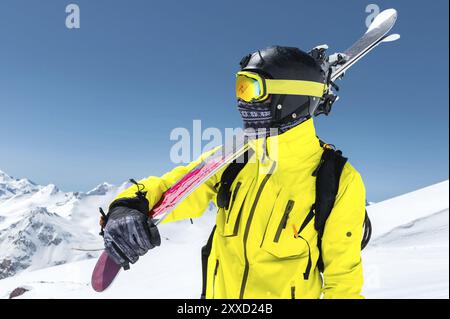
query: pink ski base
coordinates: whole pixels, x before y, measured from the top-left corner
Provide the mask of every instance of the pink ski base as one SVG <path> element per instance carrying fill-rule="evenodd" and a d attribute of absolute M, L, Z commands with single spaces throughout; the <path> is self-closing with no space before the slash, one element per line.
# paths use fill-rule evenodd
<path fill-rule="evenodd" d="M 96 292 L 101 292 L 108 288 L 113 281 L 120 270 L 121 266 L 116 264 L 109 256 L 104 250 L 99 258 L 96 264 L 92 274 L 91 280 L 91 284 L 93 288 Z"/>
<path fill-rule="evenodd" d="M 187 174 L 180 180 L 164 193 L 162 200 L 154 207 L 150 213 L 150 216 L 154 218 L 159 216 L 171 210 L 179 203 L 181 198 L 185 195 L 188 190 L 194 188 L 201 181 L 210 173 L 223 163 L 220 158 L 207 163 L 207 164 L 203 162 Z"/>

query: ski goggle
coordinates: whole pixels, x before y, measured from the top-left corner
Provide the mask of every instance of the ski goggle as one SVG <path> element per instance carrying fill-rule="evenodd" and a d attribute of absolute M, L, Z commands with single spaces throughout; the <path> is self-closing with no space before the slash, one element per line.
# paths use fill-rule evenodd
<path fill-rule="evenodd" d="M 298 80 L 267 79 L 256 73 L 245 71 L 241 71 L 236 74 L 236 97 L 246 102 L 259 102 L 265 100 L 269 95 L 274 94 L 301 95 L 317 97 L 319 98 L 323 96 L 327 88 L 325 84 L 319 82 Z"/>

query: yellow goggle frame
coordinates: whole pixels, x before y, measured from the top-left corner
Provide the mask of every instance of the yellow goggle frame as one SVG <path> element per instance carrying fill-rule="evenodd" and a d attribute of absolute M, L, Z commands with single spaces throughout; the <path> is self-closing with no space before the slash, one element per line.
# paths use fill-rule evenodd
<path fill-rule="evenodd" d="M 328 87 L 323 83 L 311 81 L 297 80 L 267 79 L 256 73 L 245 71 L 239 71 L 236 75 L 236 97 L 246 102 L 257 102 L 265 100 L 270 94 L 280 94 L 312 96 L 322 98 Z"/>

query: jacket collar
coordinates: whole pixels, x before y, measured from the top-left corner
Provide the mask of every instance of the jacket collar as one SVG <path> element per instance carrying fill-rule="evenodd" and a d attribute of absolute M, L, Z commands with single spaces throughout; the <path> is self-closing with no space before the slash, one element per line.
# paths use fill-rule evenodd
<path fill-rule="evenodd" d="M 307 159 L 321 150 L 319 139 L 317 137 L 313 119 L 312 118 L 295 127 L 282 134 L 258 139 L 251 142 L 252 147 L 256 150 L 256 154 L 260 160 L 264 158 L 264 155 L 268 155 L 271 160 L 279 162 L 288 159 L 303 160 Z"/>

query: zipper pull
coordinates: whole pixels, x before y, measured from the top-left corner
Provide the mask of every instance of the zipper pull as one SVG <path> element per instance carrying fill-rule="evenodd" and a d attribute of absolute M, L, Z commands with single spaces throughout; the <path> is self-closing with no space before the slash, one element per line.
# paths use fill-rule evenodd
<path fill-rule="evenodd" d="M 295 238 L 297 239 L 299 235 L 298 232 L 297 228 L 296 228 L 295 224 L 292 224 L 293 231 L 294 235 L 294 239 Z"/>

